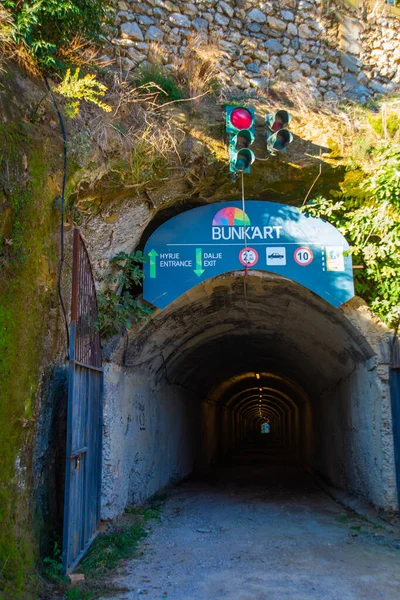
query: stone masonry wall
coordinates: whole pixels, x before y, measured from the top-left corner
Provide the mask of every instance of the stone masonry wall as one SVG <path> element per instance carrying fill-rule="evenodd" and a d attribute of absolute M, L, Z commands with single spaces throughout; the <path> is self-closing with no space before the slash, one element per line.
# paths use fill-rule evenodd
<path fill-rule="evenodd" d="M 326 0 L 270 0 L 265 2 L 254 0 L 164 0 L 116 0 L 115 28 L 107 44 L 107 54 L 116 58 L 118 66 L 129 71 L 145 67 L 157 45 L 165 69 L 173 71 L 183 61 L 189 36 L 200 35 L 205 44 L 217 45 L 222 52 L 219 59 L 220 79 L 232 94 L 238 93 L 254 95 L 261 90 L 266 90 L 278 82 L 288 82 L 292 85 L 304 87 L 316 99 L 336 101 L 343 96 L 365 102 L 374 94 L 385 94 L 394 92 L 400 84 L 400 20 L 392 15 L 363 7 L 352 9 L 335 6 Z"/>

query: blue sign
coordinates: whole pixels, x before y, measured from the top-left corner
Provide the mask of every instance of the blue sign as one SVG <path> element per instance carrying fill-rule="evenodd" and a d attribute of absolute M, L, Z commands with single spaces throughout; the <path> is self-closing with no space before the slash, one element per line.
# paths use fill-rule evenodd
<path fill-rule="evenodd" d="M 275 273 L 297 282 L 316 293 L 336 308 L 354 296 L 353 274 L 351 257 L 346 255 L 349 245 L 338 230 L 323 220 L 307 216 L 295 207 L 281 204 L 261 201 L 246 201 L 244 213 L 240 200 L 199 207 L 180 214 L 161 225 L 151 236 L 143 252 L 150 257 L 144 266 L 145 277 L 143 295 L 146 300 L 162 309 L 198 283 L 224 273 L 240 270 L 257 270 Z"/>

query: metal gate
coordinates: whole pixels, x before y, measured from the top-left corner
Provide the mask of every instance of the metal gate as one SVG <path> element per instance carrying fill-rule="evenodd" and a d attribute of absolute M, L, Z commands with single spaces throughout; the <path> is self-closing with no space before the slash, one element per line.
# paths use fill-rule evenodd
<path fill-rule="evenodd" d="M 396 332 L 393 341 L 391 359 L 391 365 L 389 371 L 391 395 L 392 416 L 394 443 L 394 449 L 398 496 L 399 508 L 400 506 L 400 362 L 399 343 Z"/>
<path fill-rule="evenodd" d="M 96 328 L 97 312 L 97 301 L 95 287 L 88 252 L 78 229 L 74 229 L 73 246 L 72 291 L 70 341 L 70 352 L 66 454 L 66 470 L 63 545 L 63 566 L 66 573 L 70 572 L 82 557 L 95 537 L 100 521 L 101 464 L 102 446 L 102 411 L 103 377 L 100 337 Z"/>

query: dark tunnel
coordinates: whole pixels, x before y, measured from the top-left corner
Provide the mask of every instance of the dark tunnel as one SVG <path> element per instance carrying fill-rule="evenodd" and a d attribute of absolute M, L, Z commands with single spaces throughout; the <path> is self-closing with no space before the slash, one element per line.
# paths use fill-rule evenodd
<path fill-rule="evenodd" d="M 106 386 L 106 399 L 113 419 L 105 430 L 105 513 L 129 502 L 140 502 L 173 479 L 186 476 L 195 470 L 201 471 L 231 455 L 245 440 L 260 438 L 262 422 L 271 424 L 268 440 L 298 461 L 310 472 L 319 475 L 330 485 L 361 497 L 378 506 L 392 506 L 396 492 L 392 465 L 385 461 L 383 446 L 390 443 L 384 422 L 387 415 L 376 373 L 375 351 L 362 331 L 372 327 L 351 309 L 335 309 L 310 291 L 285 278 L 254 270 L 247 276 L 242 272 L 230 273 L 201 283 L 161 311 L 156 311 L 150 321 L 131 333 L 126 347 L 115 350 L 109 365 L 109 382 Z M 125 421 L 142 409 L 146 424 L 134 434 L 126 434 Z M 113 476 L 112 490 L 109 482 L 116 459 L 119 465 L 118 477 Z M 122 425 L 116 425 L 116 414 Z"/>

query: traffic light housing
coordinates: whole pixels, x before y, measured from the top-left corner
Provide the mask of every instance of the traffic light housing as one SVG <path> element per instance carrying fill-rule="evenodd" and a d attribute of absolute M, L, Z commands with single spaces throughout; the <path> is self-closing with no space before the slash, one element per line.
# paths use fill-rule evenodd
<path fill-rule="evenodd" d="M 277 151 L 286 152 L 286 146 L 293 141 L 293 136 L 289 130 L 287 129 L 291 120 L 291 115 L 285 110 L 281 109 L 271 114 L 267 114 L 265 118 L 266 122 L 266 128 L 267 150 L 270 154 L 274 155 Z"/>
<path fill-rule="evenodd" d="M 229 156 L 230 172 L 235 173 L 242 172 L 246 173 L 250 172 L 250 165 L 255 161 L 255 155 L 249 146 L 254 142 L 255 136 L 255 122 L 254 109 L 245 107 L 230 106 L 226 106 L 226 130 L 229 136 Z"/>

